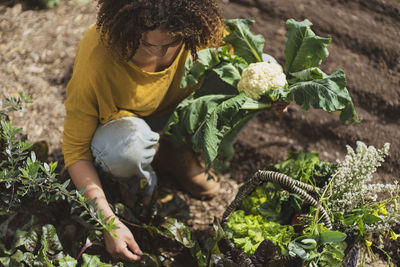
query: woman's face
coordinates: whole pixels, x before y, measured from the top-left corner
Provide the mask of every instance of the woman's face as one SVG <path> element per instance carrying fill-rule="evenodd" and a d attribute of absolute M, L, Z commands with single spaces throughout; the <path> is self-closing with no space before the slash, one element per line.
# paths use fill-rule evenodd
<path fill-rule="evenodd" d="M 136 53 L 144 53 L 150 56 L 163 57 L 169 54 L 175 54 L 180 47 L 182 43 L 182 37 L 178 35 L 163 31 L 159 29 L 155 29 L 157 30 L 150 31 L 143 33 L 141 41 L 138 49 Z"/>

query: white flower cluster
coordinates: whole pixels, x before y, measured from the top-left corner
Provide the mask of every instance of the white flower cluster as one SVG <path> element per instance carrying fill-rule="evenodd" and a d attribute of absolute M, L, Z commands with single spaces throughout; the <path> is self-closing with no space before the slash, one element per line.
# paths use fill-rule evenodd
<path fill-rule="evenodd" d="M 238 91 L 245 91 L 248 97 L 257 100 L 269 90 L 283 87 L 287 83 L 285 75 L 282 68 L 278 63 L 274 62 L 259 62 L 250 64 L 243 72 L 240 80 L 238 84 Z"/>
<path fill-rule="evenodd" d="M 396 213 L 394 217 L 390 212 L 387 216 L 381 216 L 382 221 L 377 222 L 372 224 L 365 224 L 364 227 L 364 232 L 365 234 L 376 233 L 374 234 L 381 233 L 386 233 L 393 228 L 394 225 L 398 225 L 400 224 L 400 220 L 398 214 Z"/>
<path fill-rule="evenodd" d="M 355 151 L 349 146 L 347 146 L 348 153 L 343 161 L 339 162 L 339 167 L 337 171 L 333 176 L 332 185 L 332 195 L 329 202 L 330 207 L 332 211 L 338 211 L 349 212 L 356 208 L 360 208 L 365 199 L 370 198 L 368 199 L 376 200 L 378 196 L 377 194 L 387 189 L 386 185 L 367 185 L 366 183 L 370 181 L 372 177 L 372 175 L 384 160 L 384 158 L 388 153 L 390 145 L 389 143 L 385 143 L 382 149 L 378 150 L 372 146 L 367 147 L 363 142 L 358 141 L 356 151 Z"/>
<path fill-rule="evenodd" d="M 365 183 L 361 188 L 362 192 L 361 192 L 364 197 L 364 199 L 368 202 L 374 202 L 378 201 L 378 195 L 382 193 L 393 192 L 397 190 L 398 190 L 399 186 L 392 184 L 369 184 L 365 185 Z"/>
<path fill-rule="evenodd" d="M 332 177 L 330 187 L 332 194 L 329 200 L 328 205 L 332 212 L 339 212 L 350 213 L 355 209 L 359 209 L 366 205 L 369 206 L 372 204 L 379 206 L 376 214 L 382 220 L 372 224 L 364 224 L 364 234 L 368 235 L 369 233 L 381 234 L 388 233 L 396 225 L 400 225 L 400 188 L 398 184 L 375 184 L 367 183 L 371 181 L 372 175 L 381 164 L 388 153 L 390 147 L 389 143 L 385 143 L 382 149 L 377 149 L 372 146 L 367 147 L 365 144 L 359 141 L 355 152 L 351 147 L 347 146 L 348 153 L 342 162 L 339 161 L 339 167 L 336 173 Z M 360 230 L 357 225 L 347 225 L 345 231 L 348 232 L 356 232 Z"/>

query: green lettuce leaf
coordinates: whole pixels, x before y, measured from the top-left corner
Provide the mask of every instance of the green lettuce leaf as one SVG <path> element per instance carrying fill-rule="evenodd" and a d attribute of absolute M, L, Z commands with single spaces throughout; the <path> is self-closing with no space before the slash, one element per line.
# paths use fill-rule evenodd
<path fill-rule="evenodd" d="M 244 210 L 237 210 L 231 214 L 226 224 L 226 231 L 228 238 L 233 239 L 234 243 L 249 255 L 254 253 L 262 241 L 266 239 L 271 240 L 279 248 L 281 255 L 287 255 L 287 251 L 286 247 L 290 242 L 295 234 L 293 227 L 289 225 L 281 225 L 277 223 L 264 220 L 260 215 L 245 215 Z"/>

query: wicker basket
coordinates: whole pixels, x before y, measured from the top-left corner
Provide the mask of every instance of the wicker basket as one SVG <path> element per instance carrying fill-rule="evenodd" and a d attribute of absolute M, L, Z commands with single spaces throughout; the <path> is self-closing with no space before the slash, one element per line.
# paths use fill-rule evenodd
<path fill-rule="evenodd" d="M 221 225 L 225 226 L 228 218 L 237 208 L 243 200 L 254 191 L 256 187 L 265 182 L 274 182 L 279 184 L 284 188 L 291 192 L 298 194 L 308 204 L 317 208 L 318 204 L 316 199 L 310 195 L 320 189 L 293 179 L 286 175 L 281 173 L 270 171 L 258 171 L 251 179 L 241 186 L 235 198 L 232 202 L 226 209 L 221 220 Z M 302 261 L 299 257 L 285 256 L 278 256 L 275 245 L 269 240 L 264 240 L 260 245 L 263 256 L 262 260 L 253 256 L 250 257 L 240 249 L 236 247 L 232 240 L 228 239 L 223 239 L 218 242 L 220 250 L 225 256 L 229 256 L 232 260 L 226 260 L 222 259 L 215 265 L 220 266 L 240 266 L 301 266 Z M 351 244 L 345 251 L 345 256 L 343 260 L 343 266 L 352 267 L 356 267 L 358 260 L 359 248 L 358 244 L 354 244 L 351 242 L 347 242 Z M 325 224 L 328 229 L 332 229 L 332 224 L 329 217 L 324 208 L 320 206 L 320 215 Z"/>

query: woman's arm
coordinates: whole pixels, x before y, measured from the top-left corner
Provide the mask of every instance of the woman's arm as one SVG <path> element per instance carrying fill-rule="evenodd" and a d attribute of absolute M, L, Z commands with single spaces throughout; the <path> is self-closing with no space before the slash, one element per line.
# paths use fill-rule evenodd
<path fill-rule="evenodd" d="M 84 195 L 90 199 L 96 198 L 98 209 L 102 210 L 105 217 L 113 218 L 115 215 L 109 206 L 107 199 L 102 188 L 101 183 L 96 170 L 91 161 L 83 160 L 79 160 L 68 167 L 68 171 L 75 186 L 79 190 L 86 186 L 86 189 Z M 114 231 L 118 238 L 113 238 L 106 230 L 104 233 L 105 242 L 107 251 L 114 257 L 134 261 L 140 260 L 142 253 L 131 232 L 123 223 L 116 219 L 114 223 L 119 228 Z"/>

